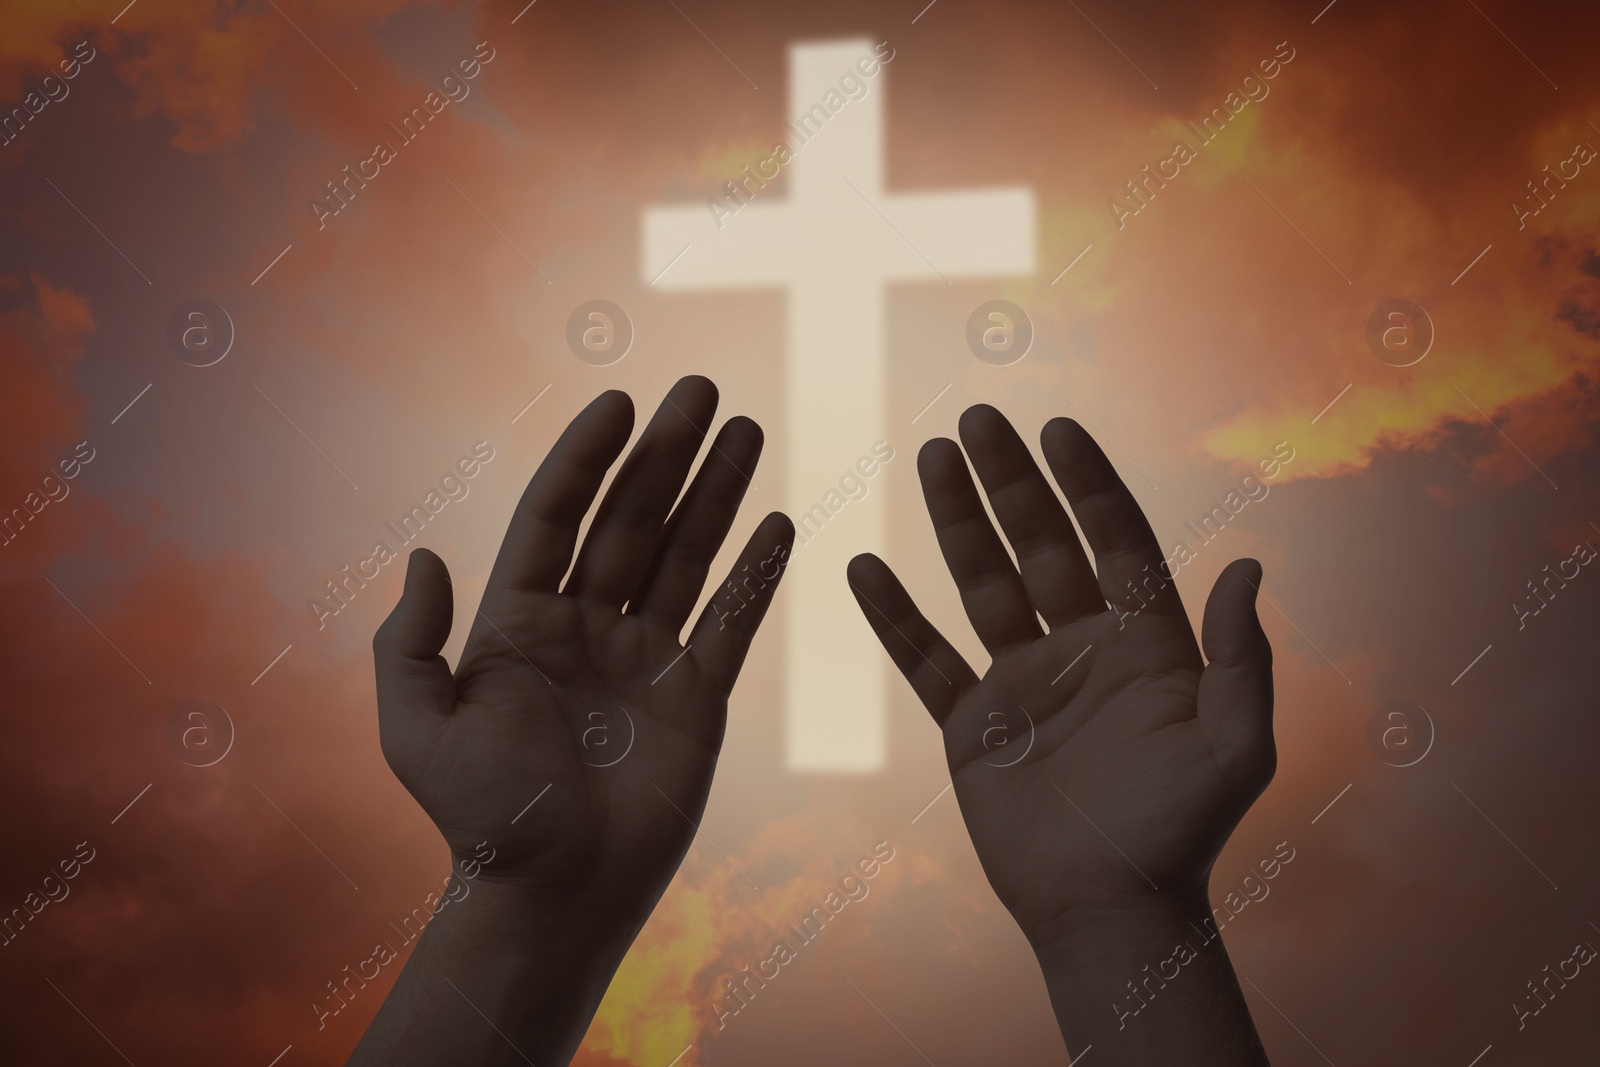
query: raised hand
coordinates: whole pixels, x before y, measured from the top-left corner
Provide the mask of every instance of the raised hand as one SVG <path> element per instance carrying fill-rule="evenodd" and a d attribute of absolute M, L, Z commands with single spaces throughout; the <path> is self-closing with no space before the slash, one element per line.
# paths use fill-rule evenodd
<path fill-rule="evenodd" d="M 1210 867 L 1235 825 L 1273 776 L 1271 651 L 1253 609 L 1261 569 L 1253 560 L 1237 560 L 1221 574 L 1206 605 L 1202 654 L 1149 523 L 1103 453 L 1078 423 L 1059 417 L 1043 427 L 1041 449 L 1096 558 L 1092 567 L 1066 510 L 1017 433 L 996 409 L 977 405 L 962 415 L 960 436 L 1017 562 L 993 527 L 955 442 L 931 440 L 919 455 L 919 471 L 937 538 L 972 626 L 993 660 L 981 679 L 920 611 L 884 562 L 868 554 L 851 561 L 848 578 L 870 625 L 941 729 L 957 799 L 986 875 L 1040 957 L 1070 1044 L 1107 1041 L 1107 1060 L 1134 1063 L 1171 1052 L 1187 1063 L 1265 1063 L 1220 945 L 1202 939 Z M 1174 941 L 1193 925 L 1187 942 L 1212 956 L 1191 983 L 1199 1000 L 1188 1013 L 1165 992 L 1168 1032 L 1157 1022 L 1130 1040 L 1128 1013 L 1115 1007 L 1144 967 L 1173 957 Z M 1213 1012 L 1230 1037 L 1220 1058 L 1209 1059 L 1192 1044 L 1161 1045 L 1169 1037 L 1197 1038 L 1185 1025 Z"/>
<path fill-rule="evenodd" d="M 443 561 L 422 549 L 412 555 L 402 600 L 374 638 L 382 748 L 390 766 L 439 828 L 456 859 L 470 864 L 482 842 L 494 851 L 459 905 L 443 909 L 430 934 L 450 915 L 460 933 L 452 940 L 424 939 L 390 1002 L 356 1055 L 428 1057 L 420 1032 L 436 1032 L 459 1055 L 462 1035 L 473 1033 L 517 1063 L 524 1054 L 544 1063 L 570 1056 L 614 967 L 673 876 L 703 812 L 724 730 L 727 698 L 787 561 L 794 527 L 780 512 L 769 515 L 754 531 L 724 588 L 679 642 L 755 468 L 763 437 L 755 422 L 737 417 L 723 426 L 681 502 L 677 499 L 713 420 L 718 393 L 705 378 L 689 377 L 674 385 L 614 478 L 577 553 L 580 526 L 632 430 L 632 404 L 620 391 L 602 394 L 573 421 L 542 463 L 517 507 L 454 673 L 440 655 L 452 623 L 453 588 Z M 528 982 L 507 984 L 484 976 L 509 965 L 479 960 L 479 948 L 523 956 L 527 971 L 549 970 L 577 995 Z M 439 977 L 451 979 L 465 1003 L 451 1020 L 431 1020 L 426 1004 Z M 494 1030 L 481 1025 L 493 1012 L 473 994 L 501 1007 Z"/>

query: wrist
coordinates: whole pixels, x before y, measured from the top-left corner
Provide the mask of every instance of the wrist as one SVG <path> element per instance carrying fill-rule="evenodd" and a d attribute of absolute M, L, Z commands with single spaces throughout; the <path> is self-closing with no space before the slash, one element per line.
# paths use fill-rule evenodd
<path fill-rule="evenodd" d="M 606 900 L 589 894 L 483 878 L 467 880 L 457 876 L 432 916 L 381 1009 L 349 1062 L 353 1065 L 382 1064 L 386 1067 L 444 1062 L 507 1064 L 567 1062 L 573 1055 L 611 979 L 641 924 L 618 913 Z"/>
<path fill-rule="evenodd" d="M 1190 936 L 1207 937 L 1211 911 L 1209 899 L 1204 888 L 1173 892 L 1156 892 L 1109 897 L 1091 904 L 1081 904 L 1023 930 L 1027 940 L 1042 964 L 1089 950 L 1104 952 L 1120 944 L 1138 945 L 1187 930 Z"/>
<path fill-rule="evenodd" d="M 1051 927 L 1038 930 L 1032 942 L 1063 1036 L 1072 1052 L 1091 1046 L 1107 1066 L 1181 1062 L 1192 1067 L 1267 1067 L 1267 1061 L 1203 890 L 1173 895 L 1155 893 L 1110 901 L 1089 910 L 1078 910 Z"/>
<path fill-rule="evenodd" d="M 641 929 L 651 909 L 615 899 L 593 890 L 552 886 L 484 876 L 470 881 L 456 876 L 441 902 L 435 920 L 453 912 L 449 926 L 467 936 L 482 934 L 512 949 L 528 942 L 546 951 L 594 952 L 617 945 L 619 957 Z"/>

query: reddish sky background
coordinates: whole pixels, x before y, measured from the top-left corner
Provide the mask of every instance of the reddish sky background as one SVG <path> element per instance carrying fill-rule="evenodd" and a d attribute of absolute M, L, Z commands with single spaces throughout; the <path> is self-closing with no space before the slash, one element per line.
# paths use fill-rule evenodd
<path fill-rule="evenodd" d="M 912 456 L 974 401 L 999 404 L 1026 432 L 1075 404 L 1106 440 L 1164 542 L 1177 542 L 1278 439 L 1297 449 L 1284 474 L 1179 576 L 1192 611 L 1230 558 L 1261 557 L 1278 669 L 1279 775 L 1217 863 L 1216 900 L 1285 840 L 1296 857 L 1225 932 L 1275 1064 L 1469 1064 L 1577 1062 L 1600 1049 L 1600 977 L 1579 976 L 1518 1030 L 1527 982 L 1600 937 L 1600 854 L 1592 812 L 1600 580 L 1588 566 L 1518 630 L 1526 584 L 1600 536 L 1600 159 L 1583 167 L 1522 230 L 1511 204 L 1583 142 L 1600 148 L 1593 6 L 1480 0 L 1194 5 L 921 2 L 778 5 L 642 2 L 231 4 L 9 3 L 0 19 L 0 103 L 9 111 L 84 40 L 97 55 L 0 153 L 1 511 L 19 506 L 83 440 L 95 457 L 0 553 L 6 739 L 0 750 L 1 911 L 17 907 L 84 840 L 96 858 L 0 952 L 0 1048 L 24 1064 L 263 1064 L 341 1064 L 394 976 L 394 963 L 319 1032 L 313 1004 L 441 880 L 447 859 L 434 831 L 381 761 L 366 642 L 400 589 L 394 565 L 320 631 L 307 603 L 481 439 L 496 456 L 425 532 L 465 592 L 480 588 L 516 494 L 562 425 L 600 389 L 627 388 L 643 409 L 679 374 L 704 372 L 768 431 L 767 462 L 734 539 L 767 510 L 816 500 L 827 487 L 783 485 L 782 296 L 658 293 L 640 276 L 640 216 L 647 205 L 700 202 L 780 136 L 789 44 L 852 35 L 887 41 L 888 179 L 895 190 L 1031 185 L 1039 206 L 1039 274 L 1010 282 L 898 287 L 889 295 L 891 461 L 858 508 L 888 508 L 894 559 L 978 660 L 921 509 Z M 936 733 L 902 685 L 893 688 L 888 769 L 868 778 L 783 771 L 780 633 L 765 633 L 740 683 L 704 830 L 760 888 L 698 843 L 608 996 L 578 1062 L 593 1067 L 761 1063 L 865 1062 L 961 1064 L 1066 1063 L 1031 956 L 986 886 L 950 797 L 911 822 L 948 781 Z M 719 980 L 756 959 L 880 840 L 897 851 L 871 889 L 721 1031 Z M 320 231 L 308 204 L 483 41 L 495 51 L 472 86 Z M 1120 230 L 1107 202 L 1285 41 L 1295 56 L 1216 141 Z M 574 359 L 562 337 L 571 309 L 598 296 L 627 307 L 639 336 L 627 359 L 604 369 Z M 1027 307 L 1039 332 L 1033 352 L 1007 369 L 973 359 L 962 334 L 970 310 L 994 297 Z M 196 297 L 227 308 L 238 336 L 226 360 L 198 370 L 167 350 L 167 316 Z M 1367 317 L 1394 297 L 1423 305 L 1438 334 L 1424 361 L 1396 369 L 1367 348 Z M 226 759 L 195 769 L 167 745 L 173 709 L 196 698 L 226 707 L 237 733 Z M 1391 698 L 1426 707 L 1437 737 L 1415 767 L 1390 767 L 1368 741 L 1368 719 Z M 850 537 L 847 509 L 825 536 Z"/>

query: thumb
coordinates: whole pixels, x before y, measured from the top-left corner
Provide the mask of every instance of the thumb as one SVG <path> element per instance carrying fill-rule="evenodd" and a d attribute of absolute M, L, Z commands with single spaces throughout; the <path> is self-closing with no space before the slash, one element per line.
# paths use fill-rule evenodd
<path fill-rule="evenodd" d="M 453 706 L 454 682 L 449 666 L 439 653 L 450 633 L 453 621 L 453 593 L 446 564 L 436 555 L 425 549 L 417 549 L 410 554 L 402 598 L 374 635 L 373 644 L 381 732 L 389 726 L 401 726 L 419 714 L 445 715 Z"/>
<path fill-rule="evenodd" d="M 1256 795 L 1263 790 L 1277 768 L 1272 728 L 1273 697 L 1272 650 L 1256 614 L 1256 600 L 1262 575 L 1261 564 L 1250 558 L 1232 562 L 1218 578 L 1207 600 L 1202 627 L 1202 647 L 1208 662 L 1198 687 L 1198 712 L 1201 728 L 1225 777 Z"/>

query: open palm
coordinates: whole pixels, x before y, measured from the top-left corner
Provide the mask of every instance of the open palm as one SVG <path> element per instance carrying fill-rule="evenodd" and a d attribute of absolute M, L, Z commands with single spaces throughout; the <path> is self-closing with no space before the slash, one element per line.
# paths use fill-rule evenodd
<path fill-rule="evenodd" d="M 616 475 L 573 562 L 581 524 L 632 430 L 634 410 L 626 394 L 608 391 L 576 417 L 536 472 L 517 507 L 455 672 L 440 655 L 452 621 L 452 585 L 442 560 L 422 549 L 413 554 L 402 600 L 375 638 L 381 741 L 389 765 L 439 828 L 456 857 L 467 858 L 484 841 L 495 853 L 481 877 L 516 882 L 596 901 L 642 923 L 687 850 L 704 807 L 725 725 L 727 698 L 787 560 L 793 524 L 776 512 L 759 524 L 734 567 L 740 584 L 707 604 L 684 645 L 679 637 L 701 594 L 711 563 L 730 528 L 761 450 L 762 432 L 750 419 L 736 418 L 724 426 L 682 500 L 674 505 L 707 434 L 718 400 L 713 383 L 693 376 L 676 383 Z"/>
<path fill-rule="evenodd" d="M 1271 652 L 1253 609 L 1260 568 L 1251 560 L 1234 561 L 1219 578 L 1208 602 L 1203 630 L 1205 660 L 1145 516 L 1096 443 L 1071 419 L 1053 419 L 1041 433 L 1042 451 L 1096 558 L 1092 567 L 1067 512 L 1012 426 L 992 407 L 976 406 L 962 415 L 960 436 L 1015 557 L 1015 564 L 987 515 L 959 446 L 948 440 L 931 440 L 919 455 L 919 472 L 942 554 L 958 587 L 967 616 L 993 661 L 981 679 L 917 608 L 889 567 L 870 554 L 852 560 L 848 579 L 875 633 L 942 729 L 956 796 L 988 879 L 1032 942 L 1046 942 L 1079 913 L 1114 908 L 1142 898 L 1203 896 L 1212 863 L 1233 828 L 1273 774 Z"/>

